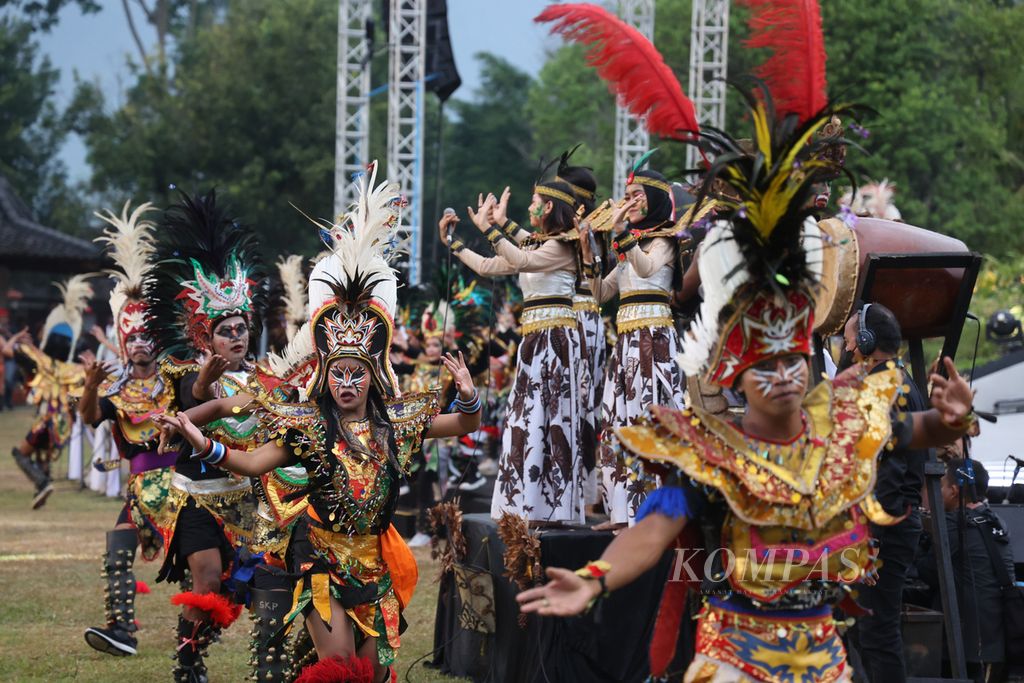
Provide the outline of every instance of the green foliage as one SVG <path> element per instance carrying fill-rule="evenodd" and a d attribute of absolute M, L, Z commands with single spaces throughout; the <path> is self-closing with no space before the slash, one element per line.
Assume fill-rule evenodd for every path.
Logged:
<path fill-rule="evenodd" d="M 95 0 L 0 0 L 0 10 L 7 9 L 19 13 L 21 18 L 34 30 L 49 31 L 58 21 L 58 16 L 61 10 L 68 6 L 77 5 L 80 11 L 84 14 L 94 13 L 100 11 L 100 4 Z"/>
<path fill-rule="evenodd" d="M 980 320 L 983 327 L 991 315 L 1001 310 L 1008 310 L 1020 320 L 1024 320 L 1024 255 L 1002 257 L 986 256 L 976 284 L 971 304 L 971 310 Z M 974 327 L 969 324 L 965 329 L 957 354 L 958 366 L 965 368 L 974 351 Z M 978 366 L 997 358 L 1003 353 L 997 344 L 986 339 L 982 329 L 977 361 Z"/>
<path fill-rule="evenodd" d="M 1024 32 L 1024 4 L 1005 5 L 986 0 L 890 0 L 884 3 L 865 3 L 854 0 L 834 0 L 823 5 L 832 94 L 867 103 L 881 113 L 869 126 L 873 134 L 867 142 L 871 157 L 856 156 L 853 164 L 874 180 L 889 177 L 901 191 L 896 200 L 906 222 L 959 237 L 977 250 L 1024 249 L 1024 238 L 1017 228 L 1024 219 L 1024 193 L 1022 89 L 1024 82 L 1017 47 Z"/>
<path fill-rule="evenodd" d="M 331 216 L 333 199 L 336 34 L 334 25 L 323 18 L 337 11 L 331 0 L 296 0 L 292 2 L 232 3 L 223 21 L 209 26 L 180 42 L 171 80 L 139 72 L 122 105 L 110 112 L 95 84 L 80 83 L 74 105 L 76 125 L 85 138 L 93 171 L 90 187 L 111 200 L 123 201 L 126 195 L 164 205 L 171 199 L 171 184 L 189 191 L 203 191 L 216 185 L 238 216 L 259 228 L 267 254 L 299 250 L 314 251 L 316 234 L 289 202 L 312 215 Z"/>
<path fill-rule="evenodd" d="M 10 16 L 0 16 L 0 174 L 4 175 L 42 223 L 59 227 L 69 232 L 80 232 L 84 224 L 85 207 L 78 195 L 68 184 L 66 169 L 57 155 L 67 133 L 62 116 L 53 103 L 52 98 L 59 75 L 46 58 L 39 58 L 39 44 L 33 40 L 33 24 Z"/>

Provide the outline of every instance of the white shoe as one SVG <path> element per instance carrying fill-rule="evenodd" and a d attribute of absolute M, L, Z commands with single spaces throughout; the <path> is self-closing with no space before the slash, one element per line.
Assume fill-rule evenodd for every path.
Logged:
<path fill-rule="evenodd" d="M 457 486 L 460 491 L 474 491 L 486 485 L 486 478 L 477 473 L 477 476 L 473 479 L 464 481 Z"/>
<path fill-rule="evenodd" d="M 410 547 L 423 547 L 429 545 L 431 538 L 429 535 L 418 531 L 406 544 Z"/>

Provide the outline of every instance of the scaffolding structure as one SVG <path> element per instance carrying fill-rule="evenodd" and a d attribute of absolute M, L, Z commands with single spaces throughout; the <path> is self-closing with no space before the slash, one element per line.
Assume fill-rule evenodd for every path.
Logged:
<path fill-rule="evenodd" d="M 403 224 L 400 234 L 399 250 L 408 254 L 408 284 L 417 285 L 421 278 L 420 246 L 422 230 L 423 142 L 425 100 L 426 36 L 426 0 L 390 0 L 389 33 L 388 127 L 387 134 L 387 173 L 389 180 L 397 183 L 408 204 L 403 213 Z"/>
<path fill-rule="evenodd" d="M 688 92 L 694 104 L 698 122 L 724 128 L 725 121 L 727 64 L 728 56 L 729 0 L 693 0 L 691 22 L 691 42 Z M 696 168 L 699 161 L 698 149 L 687 145 L 687 168 Z"/>
<path fill-rule="evenodd" d="M 369 98 L 371 81 L 370 60 L 367 26 L 372 17 L 372 0 L 339 0 L 338 23 L 335 174 L 334 191 L 334 218 L 340 217 L 357 198 L 358 186 L 352 179 L 364 170 L 368 162 L 370 117 Z"/>
<path fill-rule="evenodd" d="M 615 149 L 613 187 L 615 192 L 620 192 L 624 186 L 633 164 L 641 156 L 649 150 L 650 138 L 643 121 L 634 116 L 619 103 L 616 110 Z M 655 11 L 655 0 L 619 0 L 619 15 L 624 21 L 637 28 L 639 32 L 653 42 Z"/>

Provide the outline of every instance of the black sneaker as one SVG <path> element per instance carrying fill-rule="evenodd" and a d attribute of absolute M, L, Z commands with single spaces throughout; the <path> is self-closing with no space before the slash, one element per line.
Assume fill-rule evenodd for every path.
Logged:
<path fill-rule="evenodd" d="M 115 627 L 102 628 L 90 627 L 84 632 L 85 640 L 90 646 L 99 651 L 116 656 L 128 656 L 137 654 L 137 639 L 122 629 Z"/>
<path fill-rule="evenodd" d="M 474 472 L 475 476 L 469 477 L 457 486 L 460 491 L 473 491 L 483 487 L 486 483 L 486 478 L 482 476 L 479 472 Z"/>
<path fill-rule="evenodd" d="M 53 484 L 48 482 L 36 492 L 32 502 L 32 509 L 35 510 L 40 508 L 45 505 L 49 496 L 53 493 Z"/>

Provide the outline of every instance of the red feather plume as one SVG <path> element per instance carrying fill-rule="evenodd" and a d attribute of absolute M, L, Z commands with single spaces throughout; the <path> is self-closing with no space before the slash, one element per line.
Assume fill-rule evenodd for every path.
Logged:
<path fill-rule="evenodd" d="M 826 58 L 820 10 L 817 0 L 740 0 L 753 11 L 748 22 L 751 33 L 745 44 L 750 48 L 769 48 L 773 54 L 757 69 L 756 74 L 765 81 L 780 115 L 796 113 L 802 123 L 827 106 Z"/>
<path fill-rule="evenodd" d="M 621 99 L 630 112 L 639 117 L 645 117 L 646 128 L 653 134 L 683 140 L 696 138 L 699 128 L 693 103 L 685 94 L 674 74 L 651 42 L 636 29 L 599 6 L 588 4 L 559 4 L 548 7 L 534 19 L 539 23 L 556 22 L 551 33 L 559 33 L 569 40 L 591 46 L 587 54 L 587 63 L 596 68 L 599 75 Z"/>
<path fill-rule="evenodd" d="M 374 677 L 374 668 L 371 660 L 353 655 L 347 658 L 335 657 L 321 660 L 304 668 L 294 683 L 373 683 Z M 389 676 L 389 681 L 394 677 Z"/>
<path fill-rule="evenodd" d="M 192 607 L 207 613 L 211 622 L 216 626 L 226 628 L 236 620 L 240 614 L 242 606 L 232 602 L 224 596 L 213 593 L 196 594 L 191 592 L 177 593 L 171 597 L 171 604 Z"/>

